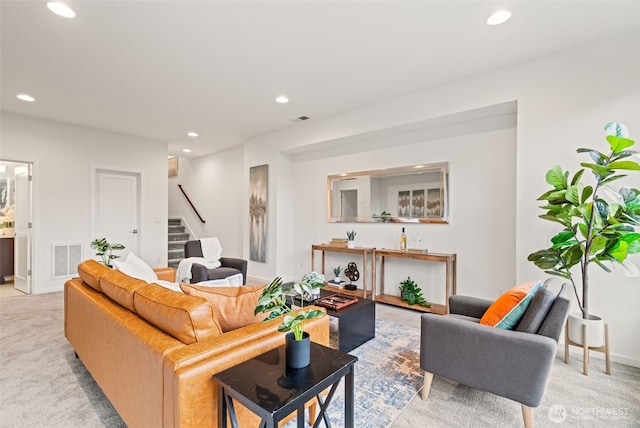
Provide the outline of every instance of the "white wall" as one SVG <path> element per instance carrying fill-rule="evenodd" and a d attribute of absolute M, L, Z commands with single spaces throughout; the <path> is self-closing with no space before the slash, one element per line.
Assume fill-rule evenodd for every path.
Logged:
<path fill-rule="evenodd" d="M 248 191 L 244 188 L 243 147 L 233 149 L 217 153 L 213 156 L 208 156 L 193 160 L 178 158 L 178 177 L 169 177 L 169 217 L 183 217 L 197 238 L 212 237 L 218 237 L 223 248 L 223 255 L 229 257 L 243 257 L 242 227 L 243 223 L 242 209 L 244 200 L 248 198 Z M 178 188 L 177 184 L 181 185 L 206 223 L 201 222 Z"/>
<path fill-rule="evenodd" d="M 167 198 L 165 189 L 167 184 L 167 144 L 118 134 L 6 113 L 1 113 L 0 156 L 4 159 L 34 162 L 33 191 L 34 213 L 33 267 L 32 283 L 34 294 L 63 290 L 64 279 L 53 278 L 52 243 L 84 243 L 84 258 L 94 258 L 94 251 L 90 247 L 90 242 L 97 237 L 91 236 L 91 173 L 97 168 L 121 171 L 139 172 L 141 176 L 141 207 L 142 213 L 140 257 L 153 266 L 167 266 Z"/>
<path fill-rule="evenodd" d="M 438 250 L 460 254 L 458 292 L 490 298 L 496 297 L 495 277 L 508 278 L 514 269 L 516 283 L 545 275 L 526 259 L 528 254 L 546 246 L 556 227 L 537 218 L 540 213 L 536 199 L 546 188 L 544 174 L 555 163 L 574 170 L 581 160 L 574 151 L 581 146 L 604 147 L 603 125 L 611 120 L 626 123 L 636 139 L 640 140 L 640 74 L 639 37 L 637 33 L 583 47 L 412 94 L 331 117 L 314 119 L 285 130 L 256 138 L 245 145 L 245 169 L 254 164 L 271 163 L 270 202 L 274 191 L 280 203 L 269 207 L 271 213 L 270 230 L 277 229 L 270 237 L 272 259 L 263 265 L 250 264 L 250 274 L 269 278 L 278 275 L 297 275 L 309 267 L 309 245 L 343 235 L 344 225 L 326 224 L 326 192 L 324 174 L 337 172 L 416 163 L 404 150 L 364 151 L 342 162 L 338 151 L 330 169 L 320 161 L 298 166 L 280 154 L 295 148 L 457 113 L 514 100 L 518 101 L 515 194 L 515 229 L 495 230 L 495 240 L 474 239 L 474 231 L 487 228 L 483 222 L 477 220 L 466 236 L 448 232 L 460 226 L 462 211 L 459 201 L 483 195 L 481 181 L 465 176 L 465 167 L 452 165 L 452 183 L 451 226 L 428 226 L 429 239 L 436 239 Z M 610 325 L 613 354 L 620 361 L 640 365 L 640 345 L 635 339 L 640 316 L 630 302 L 640 301 L 639 280 L 623 278 L 615 274 L 606 275 L 594 269 L 592 276 L 592 310 L 605 318 Z M 399 231 L 396 226 L 357 225 L 361 244 L 392 247 L 396 244 Z M 514 166 L 492 159 L 495 152 L 483 153 L 480 147 L 465 147 L 468 156 L 477 156 L 482 165 L 499 179 Z M 495 204 L 493 215 L 509 224 L 513 221 L 499 204 Z M 512 257 L 501 257 L 507 241 L 511 241 Z M 434 156 L 433 161 L 450 160 L 447 152 L 440 158 Z M 472 261 L 479 256 L 483 257 L 481 264 Z M 285 231 L 277 226 L 287 224 Z M 633 184 L 638 187 L 637 177 Z"/>
<path fill-rule="evenodd" d="M 248 169 L 252 166 L 269 163 L 269 249 L 266 263 L 250 262 L 248 275 L 268 280 L 276 276 L 297 277 L 310 268 L 310 245 L 344 235 L 345 229 L 355 227 L 359 244 L 392 248 L 398 245 L 399 224 L 329 224 L 326 220 L 326 175 L 330 174 L 431 161 L 451 161 L 451 225 L 424 225 L 424 245 L 433 250 L 458 254 L 458 292 L 494 299 L 500 289 L 546 275 L 526 260 L 529 253 L 547 246 L 557 227 L 540 219 L 537 197 L 546 190 L 545 173 L 554 163 L 574 171 L 582 159 L 574 151 L 581 146 L 604 147 L 603 125 L 610 121 L 627 123 L 635 140 L 640 139 L 640 34 L 634 33 L 425 90 L 327 118 L 314 118 L 281 131 L 257 137 L 245 144 L 243 171 L 243 186 L 237 190 L 245 195 L 242 207 L 235 214 L 243 219 L 243 254 L 248 258 Z M 342 139 L 516 100 L 517 104 L 516 152 L 505 151 L 505 142 L 514 140 L 510 130 L 490 130 L 471 136 L 441 137 L 396 148 L 392 139 L 387 148 L 368 148 L 361 143 L 357 154 L 341 144 Z M 640 315 L 633 304 L 640 300 L 639 281 L 592 270 L 592 310 L 610 324 L 612 352 L 615 360 L 640 366 L 640 344 L 636 339 Z M 336 152 L 333 156 L 302 157 L 304 161 L 294 162 L 296 150 L 306 147 L 321 147 L 324 143 Z M 640 187 L 637 177 L 630 184 Z M 494 188 L 506 189 L 505 193 L 495 192 Z M 640 265 L 639 257 L 631 258 Z"/>

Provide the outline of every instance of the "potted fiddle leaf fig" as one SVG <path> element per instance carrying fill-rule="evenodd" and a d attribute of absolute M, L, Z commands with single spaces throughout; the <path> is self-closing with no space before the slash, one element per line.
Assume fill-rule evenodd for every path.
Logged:
<path fill-rule="evenodd" d="M 545 203 L 540 207 L 545 211 L 539 218 L 560 224 L 563 228 L 551 238 L 551 247 L 531 253 L 527 259 L 549 274 L 564 278 L 572 284 L 581 314 L 569 315 L 569 340 L 582 345 L 582 322 L 588 325 L 588 346 L 595 347 L 604 345 L 604 323 L 600 318 L 590 313 L 589 298 L 590 283 L 589 268 L 593 263 L 608 273 L 615 270 L 627 276 L 638 276 L 638 268 L 626 258 L 631 254 L 640 253 L 640 234 L 636 230 L 640 222 L 640 191 L 635 188 L 625 187 L 615 190 L 610 185 L 617 180 L 640 170 L 640 164 L 629 158 L 637 152 L 628 149 L 636 143 L 629 138 L 627 127 L 618 123 L 610 123 L 605 126 L 606 139 L 609 146 L 604 153 L 594 149 L 580 148 L 576 152 L 587 154 L 592 162 L 581 162 L 582 167 L 570 179 L 570 174 L 559 166 L 555 166 L 546 173 L 546 181 L 553 187 L 537 199 Z M 583 183 L 583 172 L 591 171 L 592 184 Z"/>
<path fill-rule="evenodd" d="M 98 239 L 94 239 L 91 243 L 91 248 L 96 249 L 96 255 L 101 257 L 105 266 L 112 267 L 112 260 L 120 257 L 121 256 L 111 253 L 114 251 L 119 251 L 125 249 L 124 245 L 116 243 L 109 243 L 106 238 L 102 238 Z"/>
<path fill-rule="evenodd" d="M 324 315 L 324 311 L 317 309 L 304 310 L 305 294 L 315 295 L 317 290 L 324 285 L 324 275 L 315 272 L 311 272 L 304 275 L 300 281 L 289 285 L 283 285 L 281 277 L 275 278 L 263 291 L 258 300 L 254 313 L 256 316 L 260 313 L 269 313 L 264 322 L 284 315 L 282 323 L 278 327 L 278 332 L 291 332 L 286 335 L 286 353 L 287 365 L 293 368 L 299 368 L 306 367 L 310 361 L 310 338 L 308 333 L 304 331 L 304 324 L 306 320 L 320 317 Z M 294 290 L 300 297 L 300 311 L 294 312 L 293 308 L 293 298 L 287 303 L 287 295 L 291 295 Z"/>

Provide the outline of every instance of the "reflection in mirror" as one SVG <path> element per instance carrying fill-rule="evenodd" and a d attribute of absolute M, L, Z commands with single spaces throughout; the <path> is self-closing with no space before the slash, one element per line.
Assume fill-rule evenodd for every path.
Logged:
<path fill-rule="evenodd" d="M 449 216 L 448 193 L 449 166 L 448 162 L 437 163 L 376 170 L 337 174 L 328 176 L 328 222 L 384 222 L 431 223 L 448 223 Z"/>

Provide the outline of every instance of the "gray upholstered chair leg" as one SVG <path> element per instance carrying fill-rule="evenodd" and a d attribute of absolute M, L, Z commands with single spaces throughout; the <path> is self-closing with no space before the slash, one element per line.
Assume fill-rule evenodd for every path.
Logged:
<path fill-rule="evenodd" d="M 424 373 L 423 386 L 421 394 L 421 399 L 423 400 L 427 400 L 432 382 L 433 378 L 433 373 L 432 373 L 425 371 Z"/>
<path fill-rule="evenodd" d="M 533 413 L 534 408 L 524 405 L 526 404 L 521 404 L 524 422 L 524 427 L 527 428 L 533 428 L 534 426 Z"/>

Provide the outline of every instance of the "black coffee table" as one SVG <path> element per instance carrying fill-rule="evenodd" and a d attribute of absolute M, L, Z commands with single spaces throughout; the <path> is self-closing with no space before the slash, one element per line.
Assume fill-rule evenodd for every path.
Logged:
<path fill-rule="evenodd" d="M 338 349 L 343 352 L 349 352 L 375 337 L 375 302 L 369 299 L 358 297 L 358 302 L 337 310 L 326 308 L 328 315 L 338 319 Z M 341 294 L 338 292 L 320 289 L 320 297 L 326 297 L 335 294 Z M 313 305 L 313 302 L 305 302 L 305 306 Z M 296 297 L 296 305 L 299 305 L 299 299 Z"/>
<path fill-rule="evenodd" d="M 297 428 L 305 427 L 304 414 L 304 404 L 315 397 L 320 404 L 320 411 L 312 426 L 317 427 L 323 419 L 327 428 L 331 426 L 325 412 L 331 401 L 342 378 L 345 377 L 345 427 L 350 428 L 354 426 L 354 366 L 357 361 L 357 357 L 311 342 L 311 364 L 303 369 L 291 369 L 286 366 L 284 346 L 273 350 L 214 375 L 213 379 L 218 383 L 218 427 L 227 428 L 227 415 L 230 419 L 232 427 L 238 427 L 234 405 L 234 400 L 242 404 L 262 419 L 260 427 L 277 428 L 278 422 L 297 410 Z M 331 388 L 324 402 L 319 393 L 331 386 Z"/>
<path fill-rule="evenodd" d="M 358 302 L 337 310 L 327 309 L 327 314 L 338 319 L 338 346 L 340 351 L 345 352 L 349 352 L 375 337 L 375 303 L 373 300 L 359 297 Z M 325 297 L 337 293 L 321 289 L 321 297 Z"/>

